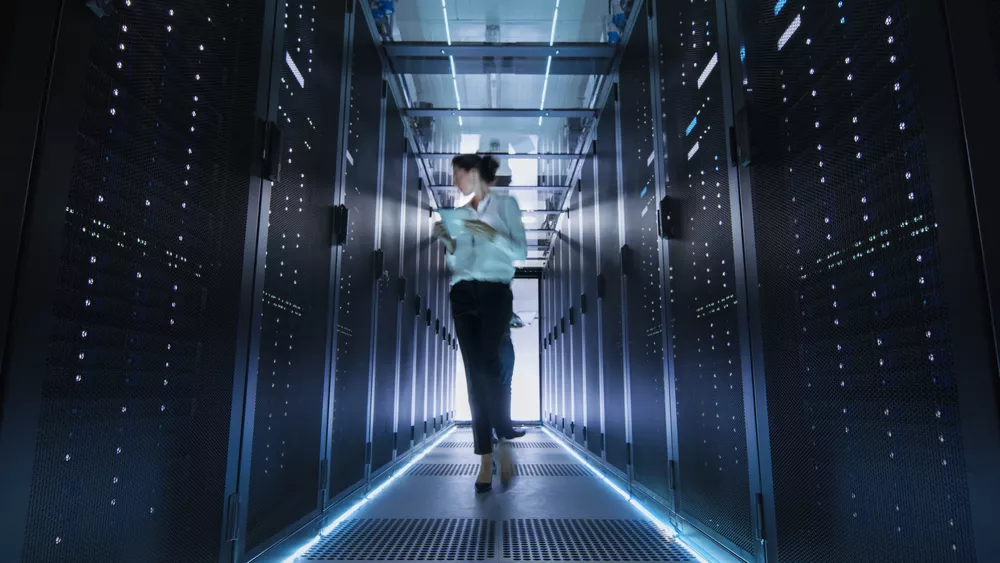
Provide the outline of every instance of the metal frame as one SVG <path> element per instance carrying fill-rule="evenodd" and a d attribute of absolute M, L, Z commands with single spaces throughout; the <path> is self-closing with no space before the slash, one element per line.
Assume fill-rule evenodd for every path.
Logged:
<path fill-rule="evenodd" d="M 651 497 L 659 500 L 663 506 L 676 512 L 677 504 L 677 495 L 673 487 L 673 473 L 678 457 L 676 434 L 676 423 L 675 374 L 672 350 L 673 330 L 670 320 L 672 316 L 669 267 L 670 263 L 670 252 L 668 243 L 657 233 L 658 258 L 661 306 L 660 322 L 662 327 L 661 336 L 664 402 L 665 410 L 665 433 L 668 456 L 673 465 L 668 471 L 668 487 L 672 493 L 670 499 L 661 499 L 650 491 Z M 660 44 L 657 15 L 657 6 L 655 1 L 647 0 L 648 28 L 647 42 L 649 51 L 651 111 L 653 116 L 663 116 L 663 108 L 661 104 L 659 49 Z M 668 175 L 665 169 L 664 163 L 666 152 L 666 134 L 663 127 L 663 117 L 653 118 L 654 141 L 653 139 L 655 191 L 658 202 L 666 196 Z M 657 224 L 661 224 L 663 219 L 657 209 Z"/>
<path fill-rule="evenodd" d="M 230 429 L 229 464 L 227 479 L 226 497 L 236 493 L 238 502 L 236 515 L 224 513 L 222 555 L 232 558 L 243 556 L 245 549 L 245 533 L 248 519 L 252 446 L 255 420 L 258 367 L 262 325 L 263 292 L 265 276 L 265 260 L 268 236 L 271 182 L 251 176 L 251 195 L 256 187 L 261 192 L 256 202 L 252 196 L 248 205 L 247 228 L 244 257 L 244 277 L 242 289 L 240 330 L 247 343 L 247 349 L 238 355 L 237 366 L 243 365 L 242 374 L 237 373 L 233 396 Z M 276 24 L 284 19 L 285 5 L 275 0 L 269 0 L 266 4 L 257 97 L 257 115 L 269 122 L 277 120 L 277 103 L 282 47 L 285 28 Z M 225 525 L 233 518 L 238 518 L 236 539 L 227 544 Z M 224 509 L 228 512 L 228 502 Z"/>
<path fill-rule="evenodd" d="M 403 58 L 470 57 L 485 58 L 508 58 L 512 57 L 535 58 L 601 58 L 612 59 L 616 50 L 615 44 L 599 43 L 531 43 L 525 42 L 513 43 L 441 42 L 387 42 L 384 47 L 389 59 Z"/>
<path fill-rule="evenodd" d="M 365 473 L 367 485 L 370 490 L 373 475 L 372 466 L 374 455 L 374 432 L 377 371 L 376 359 L 377 355 L 379 308 L 379 280 L 372 269 L 371 287 L 372 291 L 371 316 L 371 325 L 369 337 L 369 377 L 367 404 L 366 445 L 366 464 Z M 386 135 L 386 112 L 388 92 L 388 83 L 385 71 L 383 69 L 379 121 L 375 215 L 373 254 L 381 250 L 382 240 L 382 212 L 384 192 L 384 176 Z"/>
<path fill-rule="evenodd" d="M 51 74 L 55 47 L 54 40 L 59 24 L 60 3 L 56 2 L 39 2 L 31 0 L 16 0 L 11 7 L 13 16 L 4 19 L 3 35 L 8 47 L 5 51 L 3 67 L 5 71 L 0 89 L 0 117 L 5 125 L 5 134 L 0 140 L 0 169 L 6 170 L 4 194 L 5 203 L 0 209 L 0 240 L 6 241 L 0 248 L 0 262 L 9 265 L 0 275 L 0 366 L 3 362 L 8 326 L 12 311 L 22 233 L 27 227 L 26 222 L 30 200 L 33 164 L 37 156 L 39 140 L 39 125 L 45 112 L 47 99 L 53 78 Z M 2 414 L 2 380 L 0 380 L 0 417 Z"/>
<path fill-rule="evenodd" d="M 946 22 L 950 30 L 951 59 L 957 86 L 977 220 L 980 233 L 979 242 L 982 248 L 983 264 L 992 315 L 992 325 L 995 349 L 1000 353 L 1000 224 L 990 217 L 1000 211 L 1000 195 L 994 187 L 995 132 L 1000 129 L 1000 118 L 992 108 L 1000 95 L 1000 77 L 995 73 L 981 70 L 1000 68 L 991 40 L 990 18 L 985 0 L 963 0 L 959 1 L 942 2 Z"/>
<path fill-rule="evenodd" d="M 986 267 L 996 268 L 998 242 L 981 236 L 997 233 L 996 226 L 987 221 L 986 232 L 979 232 L 985 221 L 976 221 L 977 210 L 982 218 L 987 218 L 990 204 L 999 201 L 996 194 L 978 202 L 986 205 L 977 209 L 976 197 L 995 190 L 987 187 L 983 160 L 972 160 L 976 167 L 970 171 L 970 156 L 963 138 L 971 129 L 974 141 L 984 142 L 984 127 L 998 122 L 995 114 L 979 125 L 970 125 L 979 115 L 963 121 L 959 88 L 964 84 L 968 93 L 972 79 L 967 60 L 956 68 L 950 46 L 959 45 L 955 58 L 968 53 L 961 50 L 988 40 L 983 18 L 973 27 L 980 35 L 970 35 L 965 28 L 953 28 L 951 35 L 940 14 L 947 2 L 913 4 L 910 15 L 912 28 L 914 57 L 922 62 L 922 68 L 951 74 L 952 81 L 926 71 L 917 73 L 916 78 L 926 108 L 935 108 L 922 114 L 927 150 L 927 164 L 932 177 L 931 187 L 936 219 L 942 226 L 938 231 L 938 242 L 944 294 L 949 313 L 954 372 L 959 379 L 958 396 L 969 499 L 977 559 L 987 560 L 1000 551 L 1000 519 L 996 518 L 994 500 L 1000 496 L 1000 473 L 995 470 L 1000 461 L 1000 400 L 995 327 L 989 306 L 989 282 Z M 950 12 L 964 24 L 978 15 L 969 2 L 958 2 Z M 997 93 L 996 74 L 984 84 L 993 88 L 979 93 Z M 994 141 L 987 145 L 972 145 L 972 150 L 985 151 L 985 146 L 996 146 Z M 976 98 L 966 97 L 968 108 L 975 108 Z M 995 253 L 984 260 L 983 250 L 992 249 Z M 980 65 L 984 62 L 977 50 L 975 55 Z M 976 191 L 975 179 L 984 181 Z M 964 185 L 965 189 L 955 189 L 955 184 Z M 949 45 L 951 38 L 958 43 Z"/>
<path fill-rule="evenodd" d="M 22 557 L 43 392 L 43 378 L 36 375 L 44 372 L 52 315 L 43 308 L 36 310 L 35 303 L 52 303 L 55 295 L 66 206 L 72 171 L 66 164 L 73 161 L 78 120 L 83 110 L 83 93 L 90 46 L 93 40 L 92 15 L 82 3 L 62 4 L 57 10 L 36 14 L 45 21 L 51 19 L 51 29 L 58 29 L 58 36 L 46 36 L 45 40 L 52 43 L 48 83 L 42 86 L 44 101 L 37 114 L 45 116 L 44 123 L 39 119 L 37 133 L 22 123 L 16 132 L 35 134 L 37 143 L 30 169 L 20 171 L 28 207 L 23 210 L 22 250 L 18 253 L 15 273 L 10 274 L 14 292 L 9 296 L 9 324 L 18 328 L 6 334 L 0 414 L 0 477 L 9 493 L 0 507 L 0 523 L 5 528 L 0 537 L 0 560 L 20 561 Z"/>
<path fill-rule="evenodd" d="M 595 110 L 584 108 L 537 109 L 529 108 L 410 108 L 405 110 L 405 116 L 410 117 L 432 117 L 445 116 L 468 117 L 497 118 L 524 118 L 545 117 L 568 118 L 590 118 L 595 117 Z"/>

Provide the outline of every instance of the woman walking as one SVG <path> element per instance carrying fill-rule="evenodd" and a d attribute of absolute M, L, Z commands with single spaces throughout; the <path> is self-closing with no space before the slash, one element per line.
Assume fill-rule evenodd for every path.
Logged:
<path fill-rule="evenodd" d="M 490 492 L 494 473 L 492 436 L 494 429 L 499 440 L 500 479 L 505 486 L 513 476 L 513 464 L 506 440 L 523 436 L 523 432 L 514 430 L 510 418 L 510 408 L 506 396 L 502 347 L 509 338 L 509 326 L 513 311 L 513 298 L 510 288 L 515 272 L 514 262 L 527 259 L 527 248 L 521 210 L 514 198 L 490 192 L 490 184 L 494 182 L 499 164 L 492 157 L 469 154 L 455 157 L 453 161 L 455 184 L 462 194 L 473 198 L 466 205 L 474 218 L 466 221 L 464 233 L 453 239 L 440 223 L 435 226 L 434 235 L 448 250 L 447 262 L 451 272 L 451 302 L 456 332 L 466 369 L 475 453 L 480 456 L 481 465 L 475 486 L 477 493 Z"/>

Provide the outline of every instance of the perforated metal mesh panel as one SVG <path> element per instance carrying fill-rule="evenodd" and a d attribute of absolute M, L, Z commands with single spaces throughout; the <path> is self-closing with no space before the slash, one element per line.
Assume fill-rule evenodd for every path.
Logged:
<path fill-rule="evenodd" d="M 492 521 L 481 519 L 360 519 L 346 521 L 300 559 L 307 561 L 481 561 L 493 559 L 496 553 L 495 525 Z"/>
<path fill-rule="evenodd" d="M 949 314 L 942 295 L 937 232 L 930 184 L 954 179 L 930 177 L 921 116 L 936 109 L 922 104 L 915 74 L 940 72 L 914 60 L 908 10 L 918 3 L 877 0 L 863 3 L 810 1 L 782 7 L 770 2 L 753 2 L 746 18 L 755 22 L 746 47 L 747 90 L 754 120 L 755 165 L 751 167 L 764 359 L 777 521 L 778 554 L 782 561 L 852 561 L 871 560 L 974 561 L 956 391 L 958 375 L 952 369 Z"/>
<path fill-rule="evenodd" d="M 551 561 L 676 562 L 697 561 L 683 547 L 667 537 L 648 521 L 625 520 L 553 519 L 515 519 L 503 522 L 503 558 L 515 561 Z"/>
<path fill-rule="evenodd" d="M 672 493 L 669 487 L 664 359 L 662 274 L 660 264 L 660 239 L 658 225 L 658 195 L 656 187 L 652 98 L 650 83 L 649 22 L 645 11 L 639 14 L 627 46 L 620 71 L 621 94 L 622 164 L 625 239 L 629 249 L 628 268 L 626 272 L 629 369 L 634 479 L 664 499 L 669 499 Z"/>
<path fill-rule="evenodd" d="M 623 353 L 624 347 L 622 327 L 623 318 L 621 292 L 622 276 L 620 260 L 618 169 L 615 96 L 611 95 L 606 103 L 597 128 L 598 190 L 600 253 L 599 259 L 600 271 L 604 281 L 605 291 L 600 301 L 602 326 L 602 337 L 606 460 L 623 472 L 627 466 Z"/>
<path fill-rule="evenodd" d="M 282 180 L 272 185 L 269 211 L 261 337 L 250 475 L 250 490 L 246 535 L 247 550 L 252 550 L 318 508 L 317 497 L 328 330 L 330 269 L 329 210 L 333 202 L 336 162 L 323 147 L 336 146 L 339 134 L 339 107 L 329 102 L 340 98 L 339 82 L 316 80 L 308 70 L 339 77 L 342 65 L 344 6 L 289 5 L 283 50 L 295 66 L 282 64 L 278 96 L 279 114 L 283 136 Z M 312 18 L 319 18 L 318 32 Z M 295 73 L 306 78 L 299 83 Z"/>
<path fill-rule="evenodd" d="M 666 146 L 667 196 L 683 204 L 667 220 L 682 226 L 678 237 L 669 242 L 672 340 L 677 427 L 680 511 L 687 517 L 717 533 L 749 554 L 753 552 L 754 544 L 744 396 L 744 371 L 751 367 L 742 365 L 740 319 L 747 312 L 737 298 L 737 286 L 744 281 L 734 262 L 733 225 L 723 93 L 723 66 L 719 62 L 717 5 L 710 3 L 657 4 L 661 80 L 660 90 Z"/>
<path fill-rule="evenodd" d="M 198 562 L 219 560 L 240 296 L 247 215 L 263 2 L 177 1 L 170 6 L 135 2 L 102 19 L 95 19 L 76 142 L 67 201 L 55 301 L 45 304 L 53 323 L 43 373 L 43 393 L 22 561 L 137 561 L 150 559 Z"/>
<path fill-rule="evenodd" d="M 365 475 L 367 419 L 374 290 L 372 269 L 377 201 L 379 138 L 378 124 L 381 111 L 382 74 L 378 52 L 364 18 L 354 14 L 354 41 L 351 67 L 350 116 L 343 198 L 343 203 L 349 210 L 348 240 L 341 251 L 337 311 L 337 343 L 332 440 L 330 492 L 332 496 L 361 481 Z"/>
<path fill-rule="evenodd" d="M 550 441 L 544 442 L 534 442 L 517 440 L 507 442 L 506 446 L 518 449 L 556 449 L 560 447 L 559 444 Z M 437 447 L 448 449 L 461 448 L 473 448 L 473 441 L 463 441 L 459 442 L 449 441 L 440 443 Z"/>
<path fill-rule="evenodd" d="M 410 468 L 406 474 L 410 476 L 433 477 L 468 476 L 474 476 L 478 475 L 479 469 L 479 464 L 475 463 L 465 464 L 443 463 L 419 463 Z"/>

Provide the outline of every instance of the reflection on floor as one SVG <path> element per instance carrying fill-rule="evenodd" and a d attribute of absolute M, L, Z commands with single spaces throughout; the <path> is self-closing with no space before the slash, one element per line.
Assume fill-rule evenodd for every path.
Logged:
<path fill-rule="evenodd" d="M 495 480 L 494 492 L 477 496 L 472 488 L 479 462 L 472 452 L 471 432 L 457 428 L 376 497 L 345 519 L 296 561 L 362 562 L 442 561 L 649 562 L 700 561 L 681 544 L 670 536 L 671 532 L 643 516 L 634 506 L 589 470 L 575 455 L 541 429 L 532 429 L 528 435 L 515 443 L 516 478 L 509 490 L 503 491 Z"/>

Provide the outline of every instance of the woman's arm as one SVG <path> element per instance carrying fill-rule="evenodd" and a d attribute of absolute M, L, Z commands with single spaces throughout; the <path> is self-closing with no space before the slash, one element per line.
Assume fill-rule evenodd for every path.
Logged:
<path fill-rule="evenodd" d="M 527 259 L 527 252 L 526 235 L 522 217 L 522 213 L 516 200 L 512 197 L 508 197 L 502 216 L 509 235 L 498 232 L 494 239 L 495 245 L 513 261 L 522 261 Z"/>

